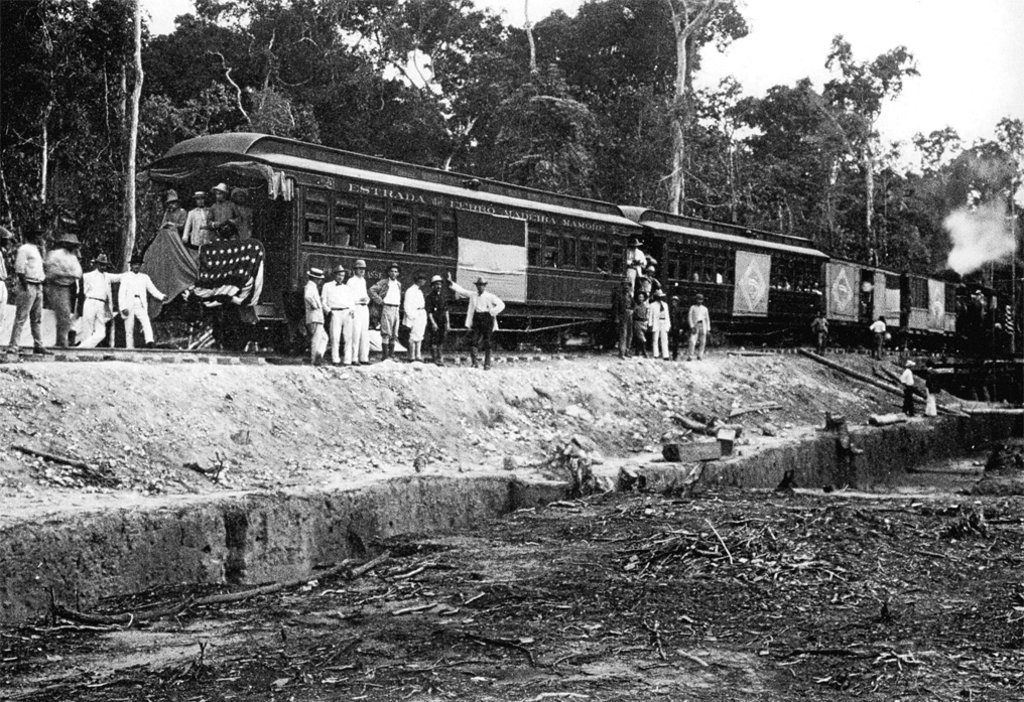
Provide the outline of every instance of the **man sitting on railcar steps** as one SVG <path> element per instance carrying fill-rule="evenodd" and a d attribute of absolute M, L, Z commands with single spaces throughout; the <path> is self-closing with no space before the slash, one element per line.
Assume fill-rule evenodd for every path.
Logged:
<path fill-rule="evenodd" d="M 394 356 L 394 349 L 399 330 L 400 313 L 402 300 L 402 286 L 398 278 L 400 272 L 398 264 L 392 262 L 388 269 L 388 276 L 375 283 L 369 290 L 369 296 L 372 302 L 380 308 L 380 328 L 382 340 L 382 360 L 387 360 Z"/>

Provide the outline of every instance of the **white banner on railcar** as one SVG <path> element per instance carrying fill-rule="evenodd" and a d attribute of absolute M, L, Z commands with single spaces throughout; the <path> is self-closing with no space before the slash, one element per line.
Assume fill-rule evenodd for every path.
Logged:
<path fill-rule="evenodd" d="M 457 280 L 462 287 L 471 288 L 476 278 L 482 278 L 488 282 L 488 290 L 507 302 L 525 302 L 527 293 L 527 273 L 528 257 L 526 220 L 499 217 L 486 214 L 460 210 L 456 212 L 458 240 Z"/>
<path fill-rule="evenodd" d="M 826 279 L 828 294 L 828 318 L 850 321 L 857 321 L 859 308 L 858 269 L 853 265 L 829 262 L 826 266 Z"/>
<path fill-rule="evenodd" d="M 945 284 L 941 281 L 928 279 L 928 297 L 929 299 L 928 328 L 938 331 L 945 331 Z"/>
<path fill-rule="evenodd" d="M 768 312 L 768 301 L 771 263 L 771 255 L 761 254 L 737 250 L 735 264 L 735 280 L 733 313 L 739 315 L 749 315 L 766 316 Z"/>

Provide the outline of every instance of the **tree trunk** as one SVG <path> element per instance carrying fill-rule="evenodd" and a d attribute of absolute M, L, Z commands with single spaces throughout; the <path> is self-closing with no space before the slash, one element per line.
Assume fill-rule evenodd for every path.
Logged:
<path fill-rule="evenodd" d="M 529 46 L 529 65 L 530 75 L 534 76 L 538 73 L 536 57 L 536 47 L 531 23 L 528 16 L 528 10 L 529 0 L 524 0 L 524 10 L 525 30 L 527 35 Z"/>
<path fill-rule="evenodd" d="M 873 225 L 874 172 L 874 163 L 869 141 L 863 146 L 862 155 L 865 183 L 865 222 L 867 239 L 871 242 L 871 245 L 877 256 L 879 249 L 878 244 Z"/>
<path fill-rule="evenodd" d="M 42 150 L 40 172 L 40 200 L 44 205 L 47 201 L 49 172 L 49 146 L 48 123 L 49 109 L 48 107 L 42 121 L 41 130 L 41 142 Z"/>
<path fill-rule="evenodd" d="M 141 54 L 141 15 L 140 0 L 134 0 L 134 82 L 131 100 L 131 110 L 129 132 L 129 141 L 127 157 L 126 190 L 126 223 L 124 240 L 122 250 L 122 270 L 127 270 L 135 247 L 136 233 L 136 167 L 139 113 L 139 107 L 144 77 Z"/>

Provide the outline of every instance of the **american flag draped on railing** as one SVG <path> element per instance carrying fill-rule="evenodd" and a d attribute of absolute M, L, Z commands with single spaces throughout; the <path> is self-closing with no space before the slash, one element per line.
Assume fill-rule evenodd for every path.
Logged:
<path fill-rule="evenodd" d="M 262 291 L 265 255 L 262 243 L 251 239 L 243 241 L 233 240 L 215 242 L 201 247 L 199 259 L 199 274 L 192 292 L 207 308 L 227 304 L 254 306 L 258 303 Z"/>

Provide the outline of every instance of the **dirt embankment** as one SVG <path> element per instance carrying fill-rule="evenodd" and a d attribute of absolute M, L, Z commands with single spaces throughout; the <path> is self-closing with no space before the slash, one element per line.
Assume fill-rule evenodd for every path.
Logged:
<path fill-rule="evenodd" d="M 588 436 L 610 457 L 653 449 L 666 431 L 679 428 L 673 417 L 691 411 L 727 418 L 732 409 L 777 402 L 782 408 L 739 415 L 752 442 L 769 421 L 783 434 L 800 434 L 821 423 L 824 410 L 841 411 L 857 422 L 869 412 L 893 409 L 894 398 L 795 356 L 717 356 L 699 363 L 623 362 L 607 357 L 500 365 L 489 371 L 389 363 L 359 369 L 123 363 L 48 363 L 0 366 L 0 502 L 0 524 L 55 512 L 173 499 L 174 494 L 223 493 L 300 486 L 336 487 L 384 477 L 417 473 L 451 474 L 544 460 L 554 444 L 576 433 Z M 14 445 L 42 450 L 88 462 L 88 470 L 45 462 L 17 451 Z"/>

